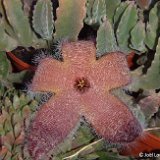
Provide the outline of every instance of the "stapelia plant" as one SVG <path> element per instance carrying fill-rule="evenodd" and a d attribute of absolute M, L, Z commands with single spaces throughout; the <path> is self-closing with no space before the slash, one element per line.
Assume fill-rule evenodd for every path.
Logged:
<path fill-rule="evenodd" d="M 26 71 L 17 74 L 13 73 L 4 52 L 1 53 L 0 60 L 0 78 L 0 98 L 1 104 L 0 127 L 1 145 L 0 158 L 5 160 L 12 159 L 101 159 L 126 159 L 115 153 L 107 152 L 109 147 L 106 142 L 117 144 L 113 148 L 119 147 L 125 149 L 127 154 L 129 153 L 127 148 L 131 149 L 129 144 L 135 144 L 134 139 L 138 136 L 144 136 L 142 130 L 152 126 L 156 127 L 159 126 L 159 87 L 160 78 L 159 65 L 160 61 L 159 54 L 160 50 L 159 33 L 159 3 L 155 0 L 131 0 L 111 0 L 36 0 L 0 0 L 0 11 L 1 15 L 0 32 L 0 51 L 11 51 L 15 49 L 20 46 L 25 47 L 26 51 L 30 49 L 39 50 L 41 59 L 29 90 L 36 92 L 49 92 L 43 103 L 36 112 L 32 101 L 25 93 L 14 88 L 14 83 L 23 83 L 22 79 L 26 79 Z M 90 41 L 79 41 L 85 35 L 85 39 L 89 39 L 83 32 L 87 28 L 91 29 L 86 32 L 92 37 Z M 130 72 L 125 59 L 132 54 L 134 58 L 130 60 L 132 68 Z M 137 152 L 134 149 L 134 155 L 138 154 L 141 150 L 139 146 Z M 95 32 L 95 35 L 90 35 L 89 31 Z M 154 148 L 149 149 L 142 149 L 149 152 Z M 54 60 L 59 58 L 63 61 Z M 104 138 L 99 141 L 99 137 Z M 63 39 L 67 39 L 66 43 Z M 23 122 L 27 122 L 27 126 Z M 30 116 L 34 113 L 35 116 Z"/>
<path fill-rule="evenodd" d="M 47 152 L 52 149 L 56 149 L 57 145 L 63 141 L 73 130 L 83 116 L 89 124 L 93 127 L 98 135 L 113 143 L 120 143 L 133 141 L 137 136 L 141 134 L 142 130 L 141 126 L 134 116 L 124 104 L 112 95 L 111 96 L 110 90 L 127 84 L 130 82 L 130 78 L 125 56 L 121 53 L 117 52 L 108 54 L 109 55 L 103 57 L 98 60 L 95 59 L 96 51 L 95 47 L 92 42 L 80 41 L 78 42 L 74 42 L 62 44 L 62 48 L 63 62 L 56 61 L 52 58 L 46 58 L 41 61 L 32 82 L 31 89 L 32 91 L 41 92 L 47 91 L 48 92 L 54 92 L 55 96 L 53 97 L 40 109 L 35 118 L 30 131 L 28 142 L 28 148 L 32 157 L 35 159 L 46 159 Z"/>

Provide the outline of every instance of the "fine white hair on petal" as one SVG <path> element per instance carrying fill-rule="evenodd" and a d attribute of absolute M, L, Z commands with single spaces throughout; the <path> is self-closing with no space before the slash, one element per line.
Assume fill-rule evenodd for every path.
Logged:
<path fill-rule="evenodd" d="M 36 65 L 38 65 L 40 62 L 41 61 L 46 58 L 51 57 L 51 56 L 48 51 L 47 49 L 41 49 L 36 51 L 38 52 L 35 54 L 33 60 L 32 58 L 32 62 Z"/>
<path fill-rule="evenodd" d="M 68 43 L 68 39 L 66 38 L 62 39 L 59 39 L 55 41 L 52 42 L 49 47 L 49 51 L 51 54 L 51 56 L 52 54 L 54 58 L 58 60 L 63 60 L 62 51 L 62 46 L 66 43 Z"/>
<path fill-rule="evenodd" d="M 39 106 L 40 106 L 47 102 L 54 94 L 50 92 L 46 92 L 44 93 L 40 93 L 40 97 Z"/>
<path fill-rule="evenodd" d="M 42 48 L 42 49 L 37 50 L 32 60 L 33 64 L 38 65 L 42 60 L 46 58 L 50 58 L 50 57 L 61 61 L 63 60 L 62 53 L 62 48 L 63 44 L 68 42 L 68 40 L 66 39 L 60 39 L 55 41 L 54 41 L 50 43 L 48 48 L 46 49 Z"/>

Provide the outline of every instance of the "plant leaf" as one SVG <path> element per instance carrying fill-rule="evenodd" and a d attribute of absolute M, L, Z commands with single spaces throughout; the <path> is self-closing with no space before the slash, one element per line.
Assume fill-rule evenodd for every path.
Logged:
<path fill-rule="evenodd" d="M 2 2 L 0 2 L 0 12 L 2 16 L 1 19 L 1 25 L 12 38 L 15 37 L 15 34 L 13 29 L 8 22 L 6 17 L 4 8 Z"/>
<path fill-rule="evenodd" d="M 17 41 L 15 40 L 7 34 L 5 32 L 2 26 L 2 24 L 0 24 L 0 51 L 10 51 L 16 48 L 17 46 Z"/>
<path fill-rule="evenodd" d="M 1 144 L 1 148 L 5 148 L 6 145 L 7 150 L 8 148 L 6 155 L 5 153 L 4 159 L 9 160 L 13 159 L 14 160 L 19 160 L 24 158 L 26 159 L 26 157 L 25 152 L 23 158 L 20 156 L 23 152 L 24 138 L 25 138 L 24 129 L 25 131 L 28 127 L 28 123 L 27 125 L 26 121 L 30 121 L 31 114 L 35 111 L 37 104 L 32 104 L 33 100 L 27 95 L 21 91 L 18 91 L 13 88 L 11 89 L 5 89 L 2 96 L 0 100 L 1 107 L 0 124 L 0 132 Z M 30 107 L 34 108 L 34 111 L 28 112 L 30 109 Z M 2 157 L 1 152 L 3 155 L 4 151 L 2 153 L 0 150 L 0 157 Z M 24 106 L 24 103 L 28 104 Z M 11 102 L 6 102 L 6 101 L 10 101 Z M 7 153 L 10 152 L 10 154 Z M 27 116 L 24 115 L 29 115 Z"/>
<path fill-rule="evenodd" d="M 115 12 L 116 9 L 121 2 L 120 0 L 111 0 L 113 1 L 109 0 L 105 0 L 106 2 L 106 11 L 107 19 L 109 19 L 111 23 L 112 21 L 113 23 L 113 19 Z"/>
<path fill-rule="evenodd" d="M 124 52 L 129 52 L 131 49 L 130 50 L 128 46 L 130 34 L 131 29 L 135 26 L 136 23 L 138 18 L 137 14 L 137 10 L 135 5 L 132 1 L 128 6 L 124 12 L 122 16 L 116 32 L 117 34 L 117 38 L 118 44 L 120 48 L 121 51 Z"/>
<path fill-rule="evenodd" d="M 158 14 L 160 14 L 160 3 L 158 3 L 154 6 L 153 10 L 152 8 L 149 14 L 149 21 L 147 25 L 146 32 L 145 44 L 151 49 L 154 49 L 156 41 L 157 41 L 158 34 L 159 20 Z"/>
<path fill-rule="evenodd" d="M 70 39 L 71 40 L 77 40 L 78 36 L 79 33 L 83 26 L 83 20 L 86 14 L 85 7 L 86 0 L 59 0 L 59 7 L 57 13 L 57 20 L 55 24 L 56 32 L 55 38 L 57 39 L 62 38 L 66 38 L 66 37 Z"/>
<path fill-rule="evenodd" d="M 74 159 L 72 160 L 76 159 L 74 160 L 79 159 L 80 159 L 85 156 L 95 151 L 100 151 L 105 148 L 104 142 L 105 143 L 103 139 L 99 139 L 101 140 L 98 140 L 94 142 L 83 147 L 75 153 L 67 157 L 63 158 L 65 160 Z"/>
<path fill-rule="evenodd" d="M 103 139 L 98 139 L 100 140 L 97 140 L 87 145 L 86 145 L 79 150 L 75 153 L 70 155 L 71 156 L 66 156 L 66 157 L 62 159 L 65 160 L 92 160 L 96 159 L 101 160 L 128 160 L 130 159 L 123 157 L 125 156 L 120 156 L 116 150 L 115 148 L 113 153 L 112 149 L 110 152 L 106 149 L 111 149 L 113 148 L 111 144 L 110 145 L 109 147 L 108 147 Z"/>
<path fill-rule="evenodd" d="M 9 74 L 9 73 L 11 70 L 11 66 L 8 60 L 5 52 L 0 52 L 0 80 L 5 80 Z"/>
<path fill-rule="evenodd" d="M 140 104 L 141 109 L 143 112 L 147 121 L 149 121 L 154 114 L 158 112 L 158 110 L 160 107 L 160 96 L 158 96 L 155 94 L 151 95 L 148 95 L 150 96 L 144 98 L 139 101 L 139 106 Z"/>
<path fill-rule="evenodd" d="M 98 57 L 102 55 L 107 52 L 108 53 L 113 52 L 118 50 L 118 49 L 115 36 L 114 33 L 113 27 L 111 23 L 110 24 L 109 20 L 106 20 L 99 28 L 98 32 L 97 33 L 97 55 Z"/>
<path fill-rule="evenodd" d="M 4 0 L 3 2 L 7 18 L 9 22 L 13 28 L 16 34 L 18 42 L 23 46 L 31 46 L 32 43 L 33 33 L 31 30 L 28 17 L 27 18 L 22 9 L 22 2 L 19 0 Z"/>
<path fill-rule="evenodd" d="M 8 80 L 12 83 L 22 83 L 24 81 L 24 77 L 28 76 L 28 72 L 25 70 L 20 72 L 14 73 L 10 73 L 8 77 Z"/>
<path fill-rule="evenodd" d="M 34 30 L 44 39 L 48 40 L 52 39 L 53 32 L 54 28 L 53 11 L 53 9 L 52 5 L 51 0 L 38 0 L 36 4 L 34 9 L 33 16 L 33 22 L 32 20 Z"/>
<path fill-rule="evenodd" d="M 131 33 L 131 44 L 130 46 L 131 48 L 136 50 L 140 52 L 145 52 L 146 50 L 145 43 L 144 45 L 145 33 L 145 24 L 140 20 L 135 26 L 132 30 Z"/>
<path fill-rule="evenodd" d="M 18 95 L 14 95 L 13 100 L 13 106 L 16 110 L 20 105 L 20 101 Z"/>
<path fill-rule="evenodd" d="M 114 15 L 113 20 L 115 31 L 116 31 L 121 18 L 124 12 L 129 4 L 128 2 L 124 2 L 120 3 L 120 4 L 117 8 Z"/>
<path fill-rule="evenodd" d="M 86 24 L 91 25 L 97 27 L 102 23 L 103 19 L 105 19 L 106 15 L 106 5 L 105 0 L 87 0 L 86 6 L 87 8 L 86 18 L 84 20 Z"/>
<path fill-rule="evenodd" d="M 139 88 L 144 89 L 159 89 L 160 87 L 160 39 L 159 39 L 155 55 L 150 68 L 148 69 L 146 74 L 138 77 L 138 78 L 135 79 L 134 83 L 131 83 L 130 87 L 135 90 L 138 90 Z"/>

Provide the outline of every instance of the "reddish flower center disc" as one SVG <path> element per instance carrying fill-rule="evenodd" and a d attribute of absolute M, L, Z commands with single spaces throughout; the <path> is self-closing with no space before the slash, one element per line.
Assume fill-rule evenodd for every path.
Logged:
<path fill-rule="evenodd" d="M 90 84 L 87 78 L 81 77 L 83 78 L 77 78 L 75 81 L 75 82 L 74 86 L 76 90 L 82 93 L 86 92 L 90 87 Z"/>

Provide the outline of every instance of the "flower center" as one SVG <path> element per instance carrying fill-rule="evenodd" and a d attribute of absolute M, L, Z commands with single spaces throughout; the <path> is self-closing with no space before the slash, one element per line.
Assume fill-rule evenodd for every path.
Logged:
<path fill-rule="evenodd" d="M 86 92 L 90 87 L 90 84 L 88 80 L 86 80 L 88 79 L 83 77 L 81 78 L 77 78 L 75 81 L 74 88 L 75 86 L 76 90 L 82 93 Z"/>

